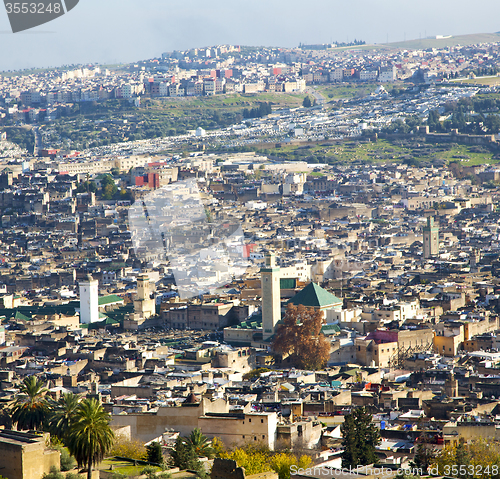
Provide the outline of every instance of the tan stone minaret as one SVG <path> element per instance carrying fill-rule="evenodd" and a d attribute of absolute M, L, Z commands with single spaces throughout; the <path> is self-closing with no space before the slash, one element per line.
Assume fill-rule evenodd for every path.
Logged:
<path fill-rule="evenodd" d="M 148 276 L 145 274 L 139 274 L 137 281 L 137 294 L 134 300 L 134 312 L 140 315 L 140 317 L 146 319 L 156 314 L 155 301 L 154 299 L 150 299 L 150 282 Z"/>
<path fill-rule="evenodd" d="M 265 255 L 265 265 L 261 270 L 262 307 L 262 319 L 263 339 L 266 340 L 274 334 L 276 324 L 281 318 L 280 282 L 280 267 L 276 265 L 275 255 L 270 253 Z"/>

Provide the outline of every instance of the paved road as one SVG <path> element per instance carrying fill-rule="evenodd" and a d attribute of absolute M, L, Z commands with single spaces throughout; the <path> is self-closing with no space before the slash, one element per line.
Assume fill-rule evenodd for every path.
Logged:
<path fill-rule="evenodd" d="M 34 151 L 33 153 L 35 157 L 37 157 L 40 149 L 42 149 L 43 145 L 42 144 L 42 136 L 39 130 L 39 127 L 34 127 L 33 129 L 33 133 L 35 138 Z"/>
<path fill-rule="evenodd" d="M 326 100 L 324 96 L 320 93 L 316 91 L 317 90 L 313 87 L 308 87 L 306 90 L 307 93 L 311 95 L 315 98 L 318 105 L 324 108 Z"/>

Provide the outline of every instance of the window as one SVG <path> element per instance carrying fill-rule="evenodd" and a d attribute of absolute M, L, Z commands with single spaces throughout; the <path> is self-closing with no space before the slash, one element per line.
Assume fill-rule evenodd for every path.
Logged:
<path fill-rule="evenodd" d="M 265 420 L 261 419 L 261 423 L 264 423 L 264 421 Z"/>
<path fill-rule="evenodd" d="M 254 436 L 254 440 L 257 441 L 257 436 Z"/>
<path fill-rule="evenodd" d="M 265 439 L 265 435 L 262 435 L 262 439 Z"/>
<path fill-rule="evenodd" d="M 249 423 L 251 423 L 251 418 L 249 418 Z"/>

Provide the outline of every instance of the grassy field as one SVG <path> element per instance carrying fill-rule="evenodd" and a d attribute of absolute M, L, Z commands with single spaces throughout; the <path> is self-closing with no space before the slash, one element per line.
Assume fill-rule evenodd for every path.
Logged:
<path fill-rule="evenodd" d="M 252 108 L 263 102 L 272 102 L 275 108 L 291 108 L 301 106 L 304 98 L 305 94 L 295 93 L 291 94 L 287 93 L 269 93 L 247 94 L 236 94 L 230 94 L 201 97 L 188 97 L 153 99 L 145 100 L 144 104 L 149 106 L 139 108 L 137 113 L 145 113 L 145 110 L 162 112 L 166 107 L 170 113 L 175 113 L 177 109 L 179 114 L 186 114 L 182 112 L 197 111 L 201 109 L 213 109 L 232 110 L 239 111 L 245 108 Z"/>
<path fill-rule="evenodd" d="M 454 80 L 451 80 L 451 82 L 465 83 L 469 84 L 486 85 L 491 86 L 500 85 L 500 77 L 494 76 L 490 76 L 486 77 L 478 77 L 474 79 L 470 79 L 462 80 L 458 79 Z"/>
<path fill-rule="evenodd" d="M 457 161 L 466 166 L 497 163 L 493 153 L 485 149 L 475 146 L 436 144 L 425 143 L 421 144 L 409 142 L 382 140 L 375 142 L 363 142 L 354 140 L 339 142 L 320 142 L 297 145 L 284 145 L 279 148 L 269 148 L 262 150 L 267 154 L 274 155 L 287 160 L 302 160 L 329 164 L 359 162 L 367 163 L 388 162 L 401 162 L 413 159 L 424 161 L 447 163 Z"/>
<path fill-rule="evenodd" d="M 184 134 L 199 127 L 209 130 L 226 127 L 239 122 L 244 118 L 245 110 L 257 109 L 261 103 L 271 102 L 273 109 L 301 107 L 305 94 L 264 93 L 260 94 L 228 94 L 209 97 L 143 98 L 139 109 L 125 101 L 111 100 L 97 104 L 79 103 L 68 116 L 43 126 L 46 144 L 58 149 L 69 143 L 69 147 L 76 150 L 130 140 L 147 139 Z"/>
<path fill-rule="evenodd" d="M 113 458 L 109 458 L 102 461 L 99 466 L 99 469 L 104 471 L 106 470 L 110 470 L 111 466 L 113 466 L 113 471 L 122 474 L 129 476 L 135 476 L 140 475 L 142 470 L 147 466 L 143 465 L 139 465 L 135 466 L 130 462 L 117 459 Z M 158 471 L 162 470 L 158 467 L 154 468 Z"/>
<path fill-rule="evenodd" d="M 364 45 L 358 45 L 338 47 L 329 49 L 328 52 L 341 51 L 365 51 L 363 52 L 372 51 L 390 50 L 392 45 L 380 44 L 366 44 Z"/>
<path fill-rule="evenodd" d="M 354 83 L 342 83 L 318 86 L 314 89 L 324 96 L 326 100 L 334 100 L 358 98 L 364 97 L 375 91 L 380 84 L 372 83 L 366 83 L 362 84 Z"/>
<path fill-rule="evenodd" d="M 496 33 L 478 33 L 480 34 L 475 34 L 452 36 L 449 38 L 438 39 L 434 38 L 427 38 L 410 40 L 401 42 L 390 43 L 385 46 L 391 47 L 409 49 L 443 48 L 460 45 L 468 45 L 482 43 L 491 43 L 500 41 L 500 34 Z"/>

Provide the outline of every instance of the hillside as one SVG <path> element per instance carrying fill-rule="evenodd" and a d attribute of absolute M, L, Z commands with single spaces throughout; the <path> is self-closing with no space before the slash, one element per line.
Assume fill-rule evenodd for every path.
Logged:
<path fill-rule="evenodd" d="M 414 49 L 441 48 L 459 45 L 468 45 L 482 43 L 500 42 L 500 33 L 478 33 L 480 34 L 475 34 L 452 36 L 448 38 L 439 39 L 433 38 L 428 38 L 411 40 L 400 42 L 390 43 L 385 46 L 387 46 L 395 48 Z"/>

